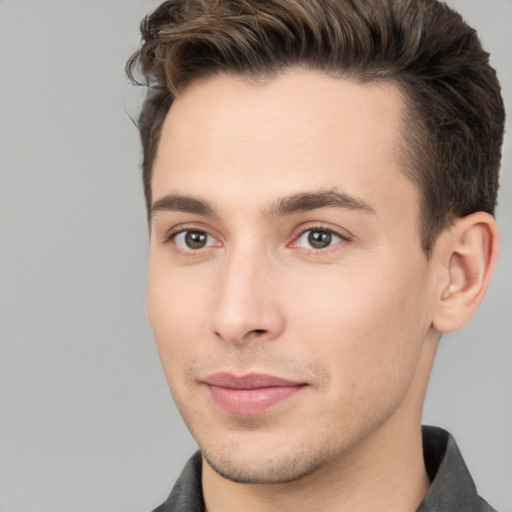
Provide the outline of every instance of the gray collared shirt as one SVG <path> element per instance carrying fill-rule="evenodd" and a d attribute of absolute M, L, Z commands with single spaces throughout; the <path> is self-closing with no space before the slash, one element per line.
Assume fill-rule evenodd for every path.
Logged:
<path fill-rule="evenodd" d="M 485 500 L 478 495 L 476 488 L 454 439 L 447 431 L 435 427 L 423 427 L 423 445 L 425 465 L 432 483 L 426 497 L 417 512 L 497 512 Z M 202 458 L 198 451 L 187 463 L 175 484 L 169 497 L 163 504 L 156 508 L 153 512 L 204 512 L 204 504 L 201 483 L 201 476 Z"/>

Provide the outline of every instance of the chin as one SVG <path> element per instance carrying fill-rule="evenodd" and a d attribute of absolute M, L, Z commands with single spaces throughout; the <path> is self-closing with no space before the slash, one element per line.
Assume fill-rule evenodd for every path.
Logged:
<path fill-rule="evenodd" d="M 274 484 L 294 482 L 314 473 L 328 463 L 327 459 L 318 454 L 314 454 L 303 451 L 296 453 L 289 453 L 289 446 L 286 454 L 271 453 L 266 457 L 255 457 L 248 453 L 232 452 L 218 454 L 208 450 L 201 450 L 204 459 L 213 470 L 222 477 L 235 483 L 250 484 Z"/>

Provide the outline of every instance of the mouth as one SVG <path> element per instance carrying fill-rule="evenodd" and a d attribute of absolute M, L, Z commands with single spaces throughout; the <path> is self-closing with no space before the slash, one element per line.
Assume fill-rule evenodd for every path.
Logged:
<path fill-rule="evenodd" d="M 253 415 L 262 413 L 274 406 L 291 398 L 305 387 L 306 383 L 296 382 L 270 375 L 258 374 L 250 374 L 239 376 L 228 373 L 217 373 L 207 377 L 203 382 L 206 386 L 213 402 L 226 412 L 239 415 Z"/>

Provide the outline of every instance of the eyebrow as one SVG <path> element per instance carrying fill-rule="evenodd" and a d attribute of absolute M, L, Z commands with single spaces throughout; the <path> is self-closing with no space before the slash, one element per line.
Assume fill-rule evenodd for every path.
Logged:
<path fill-rule="evenodd" d="M 334 190 L 326 191 L 296 193 L 276 200 L 264 213 L 267 217 L 277 217 L 295 214 L 323 208 L 338 208 L 375 214 L 375 210 L 362 200 Z M 216 211 L 208 201 L 194 197 L 177 194 L 169 194 L 154 202 L 151 208 L 151 218 L 158 212 L 174 211 L 197 214 L 208 217 L 218 217 Z"/>
<path fill-rule="evenodd" d="M 282 216 L 306 212 L 312 210 L 323 208 L 339 208 L 347 210 L 359 211 L 367 213 L 375 214 L 375 210 L 369 205 L 362 200 L 334 190 L 329 191 L 309 192 L 295 194 L 276 200 L 266 213 L 267 216 Z"/>
<path fill-rule="evenodd" d="M 198 214 L 202 216 L 213 217 L 217 216 L 212 206 L 207 201 L 193 197 L 176 194 L 169 194 L 154 202 L 151 207 L 151 217 L 153 217 L 156 213 L 166 211 L 175 211 Z"/>

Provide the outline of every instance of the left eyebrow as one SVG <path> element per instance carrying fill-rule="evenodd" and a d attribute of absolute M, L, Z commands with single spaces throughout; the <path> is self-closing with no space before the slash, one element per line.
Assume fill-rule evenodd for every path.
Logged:
<path fill-rule="evenodd" d="M 268 217 L 283 216 L 300 213 L 322 208 L 339 208 L 347 210 L 358 211 L 375 214 L 375 210 L 369 205 L 360 199 L 337 191 L 320 191 L 318 192 L 308 192 L 293 194 L 276 200 L 265 213 Z"/>

